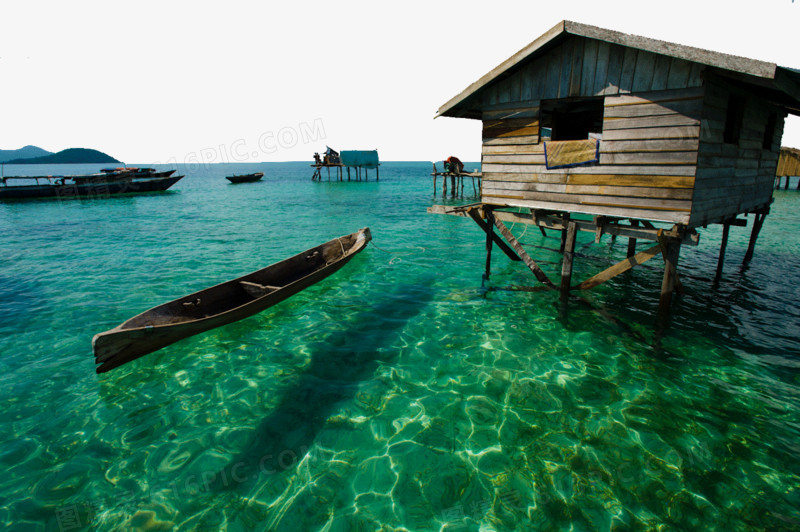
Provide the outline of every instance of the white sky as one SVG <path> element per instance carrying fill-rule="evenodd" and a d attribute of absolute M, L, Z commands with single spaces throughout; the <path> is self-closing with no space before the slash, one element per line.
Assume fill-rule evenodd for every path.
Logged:
<path fill-rule="evenodd" d="M 127 163 L 308 160 L 327 144 L 337 149 L 378 149 L 382 160 L 438 160 L 452 154 L 473 162 L 480 159 L 480 123 L 469 119 L 432 118 L 438 108 L 464 88 L 563 19 L 800 68 L 797 39 L 800 28 L 800 4 L 791 0 L 731 1 L 583 1 L 381 2 L 155 1 L 117 2 L 3 0 L 0 6 L 0 149 L 15 149 L 31 143 L 54 152 L 75 146 L 99 149 Z M 782 144 L 800 148 L 800 117 L 789 116 Z"/>

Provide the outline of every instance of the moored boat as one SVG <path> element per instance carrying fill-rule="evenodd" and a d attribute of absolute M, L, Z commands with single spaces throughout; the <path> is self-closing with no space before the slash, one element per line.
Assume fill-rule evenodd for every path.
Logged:
<path fill-rule="evenodd" d="M 267 309 L 338 271 L 363 249 L 372 238 L 368 227 L 357 232 L 334 239 L 279 262 L 243 276 L 179 298 L 146 311 L 105 332 L 95 335 L 92 341 L 97 373 L 105 372 L 183 339 L 245 318 Z"/>
<path fill-rule="evenodd" d="M 157 172 L 159 171 L 153 171 L 149 177 L 168 177 L 172 175 L 177 170 L 173 169 L 172 170 Z"/>
<path fill-rule="evenodd" d="M 226 176 L 226 178 L 233 183 L 237 183 L 254 182 L 259 180 L 264 176 L 263 172 L 258 172 L 256 173 L 241 175 Z"/>
<path fill-rule="evenodd" d="M 153 168 L 125 167 L 119 167 L 117 168 L 105 168 L 101 169 L 101 172 L 108 175 L 114 175 L 119 174 L 132 173 L 134 177 L 170 177 L 176 170 L 174 169 L 160 172 Z"/>
<path fill-rule="evenodd" d="M 179 181 L 183 176 L 138 179 L 130 172 L 121 172 L 114 174 L 95 174 L 79 176 L 11 176 L 3 178 L 0 188 L 0 200 L 13 199 L 46 198 L 68 198 L 72 197 L 101 198 L 111 195 L 162 191 L 166 190 Z M 36 184 L 27 184 L 8 186 L 7 181 L 11 179 L 35 180 Z M 39 183 L 41 179 L 45 180 L 45 184 Z"/>

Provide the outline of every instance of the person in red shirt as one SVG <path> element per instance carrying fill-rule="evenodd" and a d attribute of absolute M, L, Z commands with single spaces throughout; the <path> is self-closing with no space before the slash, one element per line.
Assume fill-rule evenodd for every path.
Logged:
<path fill-rule="evenodd" d="M 455 174 L 459 174 L 463 172 L 464 164 L 458 158 L 454 156 L 449 156 L 445 161 L 445 171 L 450 172 Z"/>

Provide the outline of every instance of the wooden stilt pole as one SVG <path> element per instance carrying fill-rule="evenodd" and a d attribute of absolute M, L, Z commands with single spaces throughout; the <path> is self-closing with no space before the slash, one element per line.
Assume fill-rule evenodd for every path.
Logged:
<path fill-rule="evenodd" d="M 629 238 L 628 243 L 627 253 L 627 257 L 633 257 L 636 253 L 636 248 L 637 242 L 636 238 Z M 631 227 L 638 227 L 639 223 L 638 220 L 631 220 Z"/>
<path fill-rule="evenodd" d="M 756 242 L 760 231 L 767 213 L 762 211 L 763 212 L 756 212 L 750 239 L 747 251 L 744 257 L 743 263 L 748 263 L 752 259 Z"/>
<path fill-rule="evenodd" d="M 561 232 L 561 237 L 560 252 L 564 253 L 566 244 L 567 236 L 567 230 L 569 225 L 570 219 L 570 213 L 565 213 L 562 217 L 563 228 Z M 544 231 L 542 231 L 542 232 L 544 236 Z"/>
<path fill-rule="evenodd" d="M 491 254 L 493 243 L 493 237 L 494 235 L 493 226 L 496 222 L 492 210 L 489 208 L 485 208 L 485 213 L 487 221 L 488 231 L 487 229 L 486 248 L 486 262 L 485 267 L 484 280 L 488 281 L 490 277 L 491 258 Z"/>
<path fill-rule="evenodd" d="M 376 181 L 379 181 L 379 167 L 376 166 Z"/>
<path fill-rule="evenodd" d="M 569 292 L 571 284 L 572 271 L 577 229 L 577 223 L 570 221 L 567 226 L 566 230 L 566 238 L 562 261 L 561 284 L 560 288 L 563 295 Z"/>
<path fill-rule="evenodd" d="M 350 167 L 347 167 L 348 181 L 350 181 L 351 180 Z"/>
<path fill-rule="evenodd" d="M 659 305 L 659 314 L 664 315 L 668 314 L 672 299 L 673 292 L 676 286 L 677 278 L 677 267 L 681 243 L 678 239 L 663 239 L 663 244 L 666 248 L 663 253 L 665 263 Z"/>
<path fill-rule="evenodd" d="M 508 258 L 514 261 L 521 261 L 522 259 L 494 232 L 492 224 L 486 222 L 480 215 L 478 209 L 473 208 L 466 211 L 467 215 L 474 220 L 479 227 L 488 235 L 490 235 L 493 241 Z"/>
<path fill-rule="evenodd" d="M 786 181 L 784 189 L 786 189 L 785 190 L 789 188 L 790 176 L 787 175 L 786 177 Z"/>
<path fill-rule="evenodd" d="M 716 272 L 714 280 L 715 284 L 719 283 L 722 274 L 725 254 L 729 234 L 730 224 L 726 221 L 723 225 L 723 229 L 722 238 Z"/>
<path fill-rule="evenodd" d="M 435 163 L 433 163 L 433 192 L 434 196 L 436 195 L 437 175 L 437 171 Z"/>

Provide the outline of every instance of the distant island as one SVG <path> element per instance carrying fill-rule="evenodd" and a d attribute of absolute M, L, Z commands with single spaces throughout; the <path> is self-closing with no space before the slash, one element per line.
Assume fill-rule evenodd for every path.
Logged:
<path fill-rule="evenodd" d="M 120 163 L 122 162 L 104 153 L 93 149 L 75 148 L 71 148 L 55 153 L 49 153 L 45 155 L 25 158 L 18 158 L 1 162 L 5 164 L 58 164 L 113 163 Z M 25 148 L 35 148 L 32 145 Z"/>
<path fill-rule="evenodd" d="M 0 163 L 4 163 L 16 159 L 25 159 L 46 156 L 54 153 L 35 146 L 29 145 L 20 149 L 12 150 L 0 150 Z"/>

